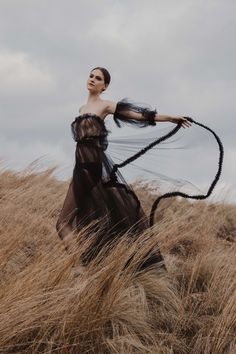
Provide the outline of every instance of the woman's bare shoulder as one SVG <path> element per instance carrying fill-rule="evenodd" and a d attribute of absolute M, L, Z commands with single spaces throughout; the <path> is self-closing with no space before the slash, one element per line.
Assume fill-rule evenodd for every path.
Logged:
<path fill-rule="evenodd" d="M 79 113 L 81 114 L 86 111 L 93 112 L 98 112 L 99 115 L 102 116 L 105 114 L 105 116 L 109 114 L 113 114 L 115 112 L 117 104 L 117 102 L 110 100 L 101 100 L 98 106 L 94 105 L 93 106 L 86 104 L 82 104 L 79 108 Z"/>
<path fill-rule="evenodd" d="M 117 104 L 117 102 L 110 100 L 104 100 L 106 113 L 109 114 L 113 114 L 115 112 Z"/>
<path fill-rule="evenodd" d="M 79 113 L 81 113 L 83 108 L 85 107 L 85 104 L 84 104 L 80 106 L 79 109 Z"/>

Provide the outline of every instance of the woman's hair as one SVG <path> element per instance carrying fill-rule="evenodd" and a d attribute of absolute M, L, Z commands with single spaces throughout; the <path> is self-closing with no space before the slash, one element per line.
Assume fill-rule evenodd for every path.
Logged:
<path fill-rule="evenodd" d="M 105 84 L 108 84 L 109 85 L 111 78 L 110 74 L 107 69 L 106 69 L 102 67 L 96 67 L 91 70 L 92 71 L 96 69 L 98 69 L 103 73 L 104 79 Z"/>

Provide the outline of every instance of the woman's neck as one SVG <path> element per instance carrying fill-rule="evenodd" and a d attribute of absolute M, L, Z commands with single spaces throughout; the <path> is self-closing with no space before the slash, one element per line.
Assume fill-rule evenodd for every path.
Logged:
<path fill-rule="evenodd" d="M 101 97 L 100 99 L 99 94 L 95 93 L 97 94 L 93 94 L 89 93 L 87 100 L 87 104 L 92 103 L 99 101 L 101 101 Z"/>

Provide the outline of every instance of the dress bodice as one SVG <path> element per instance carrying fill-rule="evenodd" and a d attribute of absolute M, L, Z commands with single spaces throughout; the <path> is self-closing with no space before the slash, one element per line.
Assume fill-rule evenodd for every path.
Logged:
<path fill-rule="evenodd" d="M 75 141 L 79 143 L 82 143 L 97 139 L 98 139 L 101 145 L 105 148 L 107 147 L 107 136 L 109 132 L 106 128 L 104 121 L 101 117 L 95 114 L 91 113 L 87 113 L 77 116 L 71 124 L 71 128 L 72 136 Z"/>

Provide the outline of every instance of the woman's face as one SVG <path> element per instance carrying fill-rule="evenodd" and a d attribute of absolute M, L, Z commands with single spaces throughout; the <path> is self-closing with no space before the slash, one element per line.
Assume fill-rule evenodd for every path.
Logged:
<path fill-rule="evenodd" d="M 101 93 L 103 88 L 107 88 L 106 87 L 104 80 L 103 72 L 98 69 L 94 69 L 96 70 L 91 71 L 89 77 L 87 81 L 87 87 L 90 92 L 96 92 Z"/>

